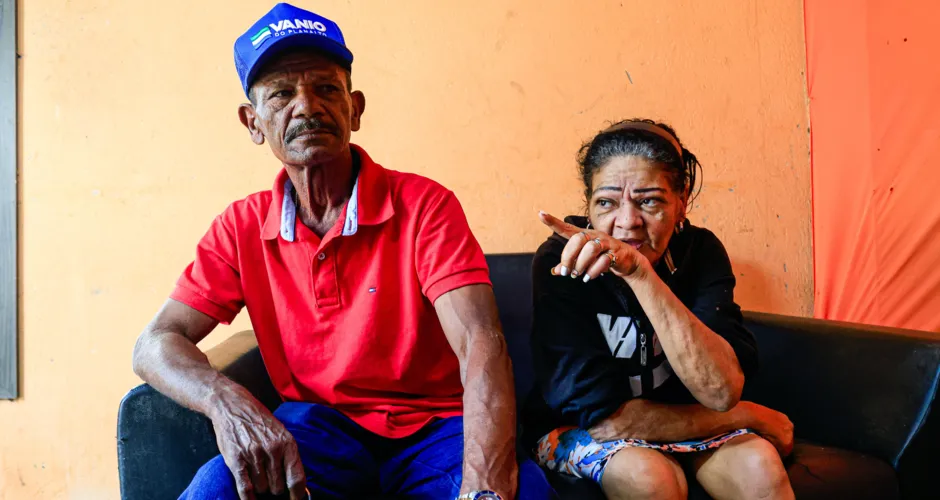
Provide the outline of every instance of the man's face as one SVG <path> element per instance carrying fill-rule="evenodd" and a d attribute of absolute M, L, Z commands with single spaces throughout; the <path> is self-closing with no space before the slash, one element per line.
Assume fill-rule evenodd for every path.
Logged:
<path fill-rule="evenodd" d="M 360 130 L 360 118 L 365 106 L 365 99 L 361 92 L 350 92 L 348 71 L 326 57 L 312 51 L 291 51 L 279 56 L 267 64 L 251 87 L 252 104 L 243 104 L 239 110 L 241 121 L 250 130 L 253 141 L 260 145 L 267 139 L 275 156 L 285 164 L 304 166 L 325 162 L 337 157 L 347 149 L 352 131 Z"/>

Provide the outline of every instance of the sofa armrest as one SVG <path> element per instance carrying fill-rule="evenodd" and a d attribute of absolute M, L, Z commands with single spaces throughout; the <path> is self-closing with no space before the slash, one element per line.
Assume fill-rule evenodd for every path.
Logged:
<path fill-rule="evenodd" d="M 908 447 L 917 437 L 926 420 L 934 400 L 940 375 L 940 339 L 933 333 L 749 312 L 745 312 L 746 325 L 756 336 L 759 347 L 760 373 L 745 384 L 744 398 L 786 413 L 794 423 L 797 437 L 815 442 L 870 454 L 896 466 Z"/>
<path fill-rule="evenodd" d="M 177 498 L 186 487 L 200 466 L 219 453 L 210 421 L 204 416 L 180 406 L 148 385 L 144 384 L 133 388 L 121 401 L 118 414 L 117 445 L 120 489 L 122 500 L 143 500 L 153 498 Z"/>
<path fill-rule="evenodd" d="M 211 422 L 204 416 L 179 405 L 145 383 L 131 390 L 121 401 L 118 414 L 117 445 L 121 497 L 125 500 L 140 500 L 156 498 L 177 498 L 187 486 L 199 468 L 218 453 Z M 207 352 L 210 363 L 231 379 L 245 386 L 265 405 L 273 409 L 280 401 L 270 382 L 258 351 L 253 332 L 238 333 Z"/>

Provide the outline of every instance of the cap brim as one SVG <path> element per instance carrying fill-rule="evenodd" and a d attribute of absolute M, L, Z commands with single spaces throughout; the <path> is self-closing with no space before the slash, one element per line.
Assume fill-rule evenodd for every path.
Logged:
<path fill-rule="evenodd" d="M 351 70 L 353 55 L 347 48 L 325 36 L 313 34 L 300 33 L 275 39 L 264 48 L 262 53 L 254 63 L 245 78 L 245 89 L 246 95 L 254 80 L 268 62 L 286 51 L 299 48 L 308 48 L 319 52 L 333 60 L 344 69 Z"/>

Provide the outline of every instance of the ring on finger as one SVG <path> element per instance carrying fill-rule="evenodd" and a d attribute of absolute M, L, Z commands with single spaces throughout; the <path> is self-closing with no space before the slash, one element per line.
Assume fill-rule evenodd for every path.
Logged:
<path fill-rule="evenodd" d="M 612 267 L 616 265 L 617 261 L 615 254 L 610 251 L 608 251 L 604 254 L 607 256 L 610 261 L 610 267 Z"/>

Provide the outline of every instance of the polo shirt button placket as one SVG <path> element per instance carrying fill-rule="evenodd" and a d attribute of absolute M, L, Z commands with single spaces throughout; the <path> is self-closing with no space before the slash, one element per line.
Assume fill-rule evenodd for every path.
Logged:
<path fill-rule="evenodd" d="M 314 279 L 315 283 L 314 288 L 318 306 L 326 307 L 339 305 L 338 288 L 335 263 L 331 261 L 327 261 L 327 255 L 325 251 L 322 251 L 316 255 L 316 260 L 314 263 Z"/>

